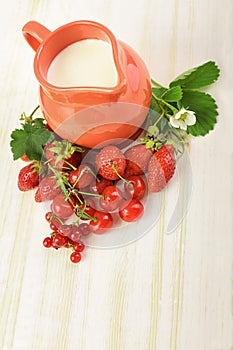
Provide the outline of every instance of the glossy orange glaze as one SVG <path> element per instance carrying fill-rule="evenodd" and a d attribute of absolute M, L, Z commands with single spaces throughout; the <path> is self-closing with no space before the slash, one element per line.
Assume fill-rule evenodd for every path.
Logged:
<path fill-rule="evenodd" d="M 36 51 L 34 66 L 35 75 L 40 85 L 39 95 L 41 108 L 48 124 L 60 136 L 88 148 L 94 147 L 100 143 L 109 144 L 114 140 L 131 138 L 138 130 L 145 120 L 151 100 L 151 89 L 150 76 L 145 64 L 136 52 L 128 45 L 116 39 L 114 35 L 104 26 L 96 22 L 88 21 L 76 21 L 65 25 L 52 32 L 37 22 L 31 20 L 23 28 L 23 35 L 32 48 Z M 118 84 L 112 88 L 72 86 L 67 88 L 55 86 L 47 82 L 47 71 L 52 61 L 59 52 L 72 43 L 85 39 L 98 39 L 106 41 L 112 45 L 113 55 L 118 75 Z"/>

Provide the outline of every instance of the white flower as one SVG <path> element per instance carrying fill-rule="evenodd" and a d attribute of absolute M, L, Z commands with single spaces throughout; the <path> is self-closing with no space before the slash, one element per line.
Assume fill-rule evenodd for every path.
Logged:
<path fill-rule="evenodd" d="M 170 118 L 170 122 L 173 127 L 175 128 L 179 128 L 186 131 L 188 126 L 194 125 L 196 123 L 196 119 L 195 112 L 187 110 L 184 108 L 183 108 L 175 114 L 175 116 Z"/>

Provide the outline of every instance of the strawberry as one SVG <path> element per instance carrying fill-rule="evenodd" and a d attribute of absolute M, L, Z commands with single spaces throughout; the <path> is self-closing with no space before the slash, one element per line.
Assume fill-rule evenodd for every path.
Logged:
<path fill-rule="evenodd" d="M 18 176 L 18 187 L 20 191 L 27 191 L 32 189 L 39 185 L 39 162 L 33 162 L 29 164 L 21 169 Z"/>
<path fill-rule="evenodd" d="M 127 163 L 124 175 L 125 179 L 133 175 L 143 175 L 146 171 L 149 161 L 153 154 L 152 150 L 146 148 L 145 144 L 140 144 L 135 146 L 134 146 L 126 151 L 125 154 L 126 161 Z"/>
<path fill-rule="evenodd" d="M 119 179 L 118 173 L 121 177 L 123 175 L 125 170 L 126 164 L 126 160 L 124 154 L 115 146 L 111 145 L 105 147 L 98 153 L 96 157 L 96 161 L 97 169 L 100 175 L 101 175 L 106 179 L 112 180 L 116 180 Z"/>
<path fill-rule="evenodd" d="M 56 187 L 57 182 L 56 179 L 54 179 L 53 175 L 50 174 L 45 177 L 40 181 L 39 186 L 35 194 L 35 201 L 37 202 L 41 202 L 49 200 L 51 200 L 60 193 L 60 187 Z"/>
<path fill-rule="evenodd" d="M 69 168 L 69 164 L 77 168 L 80 164 L 82 159 L 81 152 L 83 151 L 80 147 L 73 145 L 69 142 L 65 140 L 60 141 L 54 140 L 45 146 L 44 151 L 45 158 L 48 160 L 50 165 L 65 170 L 63 169 Z"/>
<path fill-rule="evenodd" d="M 149 162 L 148 169 L 148 187 L 151 192 L 157 192 L 161 191 L 172 177 L 175 171 L 175 165 L 176 163 L 174 155 L 174 148 L 170 145 L 164 145 L 153 155 Z"/>

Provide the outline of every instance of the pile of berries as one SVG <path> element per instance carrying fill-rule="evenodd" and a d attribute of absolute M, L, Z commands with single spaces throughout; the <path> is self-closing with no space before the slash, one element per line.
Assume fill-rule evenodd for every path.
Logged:
<path fill-rule="evenodd" d="M 144 210 L 143 200 L 148 193 L 161 191 L 174 174 L 176 164 L 174 146 L 164 144 L 157 150 L 149 149 L 142 143 L 130 147 L 124 152 L 115 145 L 106 146 L 94 153 L 94 162 L 87 162 L 87 155 L 94 150 L 85 150 L 64 140 L 55 139 L 44 146 L 44 155 L 39 163 L 35 161 L 21 169 L 18 178 L 18 186 L 21 191 L 26 191 L 38 186 L 35 195 L 35 202 L 47 202 L 51 209 L 46 214 L 46 219 L 50 226 L 51 234 L 42 241 L 45 247 L 59 249 L 63 247 L 73 249 L 69 259 L 74 263 L 78 263 L 82 258 L 81 254 L 85 247 L 83 241 L 88 234 L 105 234 L 114 226 L 114 215 L 128 223 L 138 220 L 142 217 Z"/>

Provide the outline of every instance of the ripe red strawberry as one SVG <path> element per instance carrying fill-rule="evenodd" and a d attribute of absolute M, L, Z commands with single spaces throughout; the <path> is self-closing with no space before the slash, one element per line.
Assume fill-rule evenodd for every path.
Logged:
<path fill-rule="evenodd" d="M 176 163 L 174 153 L 174 148 L 170 145 L 164 145 L 154 154 L 150 160 L 148 167 L 148 187 L 151 192 L 159 192 L 164 188 L 166 184 L 172 177 L 174 175 Z"/>
<path fill-rule="evenodd" d="M 55 166 L 60 169 L 64 169 L 69 168 L 69 164 L 74 165 L 72 166 L 78 167 L 80 164 L 82 159 L 82 155 L 81 154 L 82 150 L 80 147 L 73 145 L 69 142 L 65 140 L 59 141 L 55 140 L 46 145 L 44 149 L 44 153 L 45 157 L 49 162 L 51 166 Z"/>
<path fill-rule="evenodd" d="M 124 154 L 115 146 L 111 145 L 105 147 L 100 151 L 96 157 L 96 163 L 98 172 L 105 178 L 111 180 L 115 180 L 119 179 L 118 174 L 121 176 L 123 175 L 125 170 L 126 164 L 126 162 Z M 114 166 L 116 170 L 113 169 Z"/>
<path fill-rule="evenodd" d="M 134 146 L 126 151 L 125 154 L 126 161 L 127 163 L 124 175 L 125 179 L 133 175 L 143 175 L 146 171 L 149 161 L 153 154 L 152 150 L 146 148 L 145 144 L 140 144 L 135 146 Z"/>
<path fill-rule="evenodd" d="M 49 200 L 51 200 L 60 193 L 60 187 L 55 187 L 57 183 L 56 179 L 50 174 L 45 177 L 40 181 L 39 186 L 35 194 L 35 201 L 37 202 L 41 202 Z"/>
<path fill-rule="evenodd" d="M 37 162 L 33 162 L 28 165 L 22 168 L 19 173 L 18 178 L 18 187 L 20 191 L 27 191 L 32 189 L 39 185 L 39 163 Z"/>

